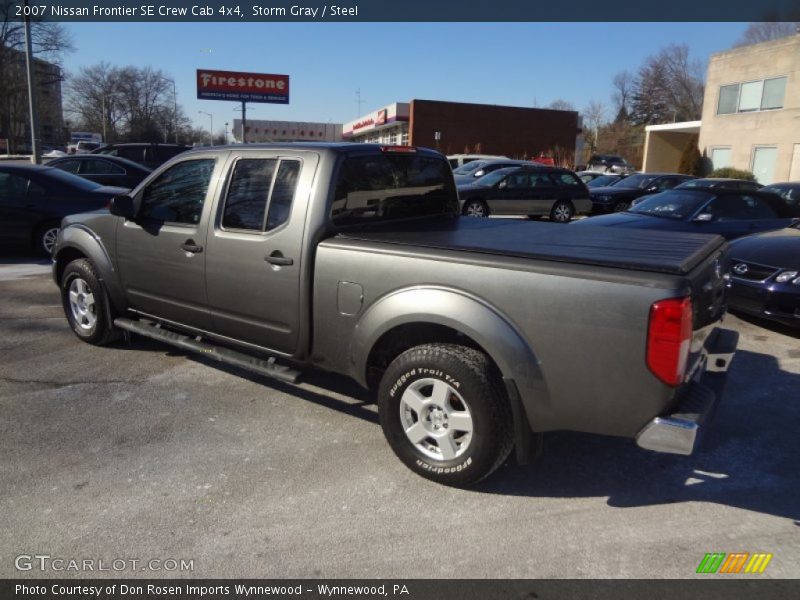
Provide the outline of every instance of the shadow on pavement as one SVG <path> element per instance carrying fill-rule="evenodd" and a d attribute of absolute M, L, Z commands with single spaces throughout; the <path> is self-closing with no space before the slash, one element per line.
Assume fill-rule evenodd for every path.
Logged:
<path fill-rule="evenodd" d="M 795 338 L 800 340 L 800 319 L 797 319 L 798 327 L 791 327 L 781 323 L 735 311 L 730 311 L 739 319 L 755 326 L 763 328 L 773 332 Z"/>

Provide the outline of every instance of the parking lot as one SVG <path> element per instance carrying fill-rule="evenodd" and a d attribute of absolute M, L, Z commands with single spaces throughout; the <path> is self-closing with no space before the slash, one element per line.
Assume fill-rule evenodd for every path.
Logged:
<path fill-rule="evenodd" d="M 193 572 L 156 573 L 133 570 L 91 575 L 227 577 L 632 577 L 691 578 L 706 552 L 767 552 L 775 555 L 762 577 L 800 577 L 800 434 L 800 332 L 729 316 L 726 323 L 741 332 L 740 347 L 731 369 L 726 396 L 699 453 L 687 458 L 640 451 L 632 441 L 568 433 L 548 433 L 541 461 L 526 468 L 508 463 L 488 481 L 469 491 L 443 487 L 416 476 L 397 460 L 384 440 L 371 399 L 351 381 L 312 373 L 297 388 L 221 366 L 138 337 L 103 349 L 79 342 L 69 329 L 46 264 L 19 256 L 0 260 L 0 343 L 3 359 L 0 369 L 0 510 L 5 525 L 0 536 L 0 577 L 85 576 L 79 572 L 18 572 L 13 562 L 19 554 L 44 554 L 65 559 L 193 560 Z"/>

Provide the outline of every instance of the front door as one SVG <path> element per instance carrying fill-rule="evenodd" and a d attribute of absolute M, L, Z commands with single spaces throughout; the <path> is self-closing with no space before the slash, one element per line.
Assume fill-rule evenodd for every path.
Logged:
<path fill-rule="evenodd" d="M 172 165 L 148 183 L 137 195 L 135 202 L 138 208 L 136 220 L 121 220 L 117 226 L 116 253 L 121 279 L 131 307 L 150 315 L 203 330 L 210 329 L 211 323 L 208 312 L 205 282 L 206 249 L 204 248 L 211 201 L 224 160 L 201 155 Z"/>
<path fill-rule="evenodd" d="M 306 200 L 309 194 L 319 155 L 312 152 L 288 153 L 281 151 L 248 152 L 233 164 L 225 191 L 207 239 L 208 250 L 206 261 L 208 300 L 216 333 L 285 354 L 293 354 L 297 348 L 300 319 L 309 317 L 300 312 L 301 273 L 304 261 L 303 248 Z"/>

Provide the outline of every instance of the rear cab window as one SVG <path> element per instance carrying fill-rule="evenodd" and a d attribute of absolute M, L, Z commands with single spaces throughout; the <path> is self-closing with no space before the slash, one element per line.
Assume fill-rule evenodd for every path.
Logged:
<path fill-rule="evenodd" d="M 222 212 L 221 225 L 222 229 L 253 233 L 263 233 L 277 228 L 288 221 L 297 185 L 301 162 L 295 159 L 261 158 L 242 158 L 235 163 L 228 187 Z"/>
<path fill-rule="evenodd" d="M 341 162 L 334 188 L 334 196 L 329 217 L 335 226 L 339 227 L 427 216 L 458 214 L 458 201 L 451 171 L 447 162 L 437 157 L 406 151 L 395 153 L 391 152 L 347 157 Z"/>

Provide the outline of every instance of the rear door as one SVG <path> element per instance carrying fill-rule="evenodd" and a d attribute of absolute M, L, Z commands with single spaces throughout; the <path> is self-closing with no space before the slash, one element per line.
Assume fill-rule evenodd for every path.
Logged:
<path fill-rule="evenodd" d="M 527 172 L 513 172 L 503 179 L 493 191 L 488 201 L 491 214 L 504 215 L 519 215 L 528 214 L 528 210 L 530 209 L 531 195 L 530 179 Z"/>
<path fill-rule="evenodd" d="M 553 180 L 548 173 L 544 171 L 540 173 L 530 173 L 531 197 L 532 202 L 526 214 L 533 215 L 549 215 L 552 207 L 561 192 Z"/>
<path fill-rule="evenodd" d="M 297 349 L 300 320 L 300 276 L 302 264 L 305 214 L 313 178 L 319 158 L 315 152 L 294 152 L 274 151 L 249 152 L 235 159 L 231 167 L 207 240 L 208 250 L 206 259 L 207 292 L 215 333 L 285 354 L 293 354 Z"/>
<path fill-rule="evenodd" d="M 203 330 L 211 329 L 211 321 L 208 311 L 205 281 L 206 250 L 205 243 L 211 204 L 226 154 L 193 155 L 192 159 L 173 164 L 147 183 L 137 194 L 135 201 L 138 209 L 136 220 L 121 220 L 117 227 L 117 265 L 131 307 L 150 315 Z"/>

